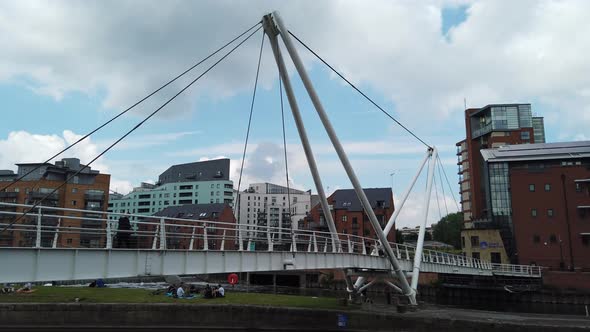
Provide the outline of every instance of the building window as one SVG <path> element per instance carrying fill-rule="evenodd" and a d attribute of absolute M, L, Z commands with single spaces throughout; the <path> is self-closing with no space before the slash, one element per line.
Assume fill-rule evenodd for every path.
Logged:
<path fill-rule="evenodd" d="M 540 236 L 538 235 L 534 235 L 533 238 L 533 243 L 539 243 L 540 241 Z"/>
<path fill-rule="evenodd" d="M 342 216 L 342 222 L 346 222 L 347 220 L 347 215 L 343 215 L 345 216 Z"/>
<path fill-rule="evenodd" d="M 77 193 L 78 189 L 76 188 L 72 188 L 72 193 Z"/>
<path fill-rule="evenodd" d="M 582 240 L 582 243 L 586 246 L 590 245 L 590 235 L 585 234 L 581 236 Z"/>
<path fill-rule="evenodd" d="M 522 131 L 524 132 L 521 132 L 521 139 L 524 140 L 530 140 L 530 132 L 526 131 Z"/>
<path fill-rule="evenodd" d="M 554 216 L 554 212 L 553 209 L 547 209 L 547 215 L 548 217 L 552 217 Z"/>
<path fill-rule="evenodd" d="M 545 184 L 544 189 L 546 192 L 550 191 L 551 189 L 551 185 L 549 184 Z"/>
<path fill-rule="evenodd" d="M 532 217 L 536 217 L 537 215 L 537 210 L 538 209 L 535 208 L 531 209 L 531 215 Z"/>
<path fill-rule="evenodd" d="M 535 190 L 535 185 L 533 184 L 529 184 L 529 190 L 530 192 L 534 192 Z"/>
<path fill-rule="evenodd" d="M 462 236 L 461 239 L 462 246 L 464 249 L 465 245 L 465 237 Z"/>
<path fill-rule="evenodd" d="M 210 184 L 210 188 L 214 189 L 212 188 L 214 188 L 214 184 Z"/>
<path fill-rule="evenodd" d="M 551 243 L 555 243 L 557 242 L 557 238 L 555 234 L 551 234 L 550 237 L 550 241 Z"/>
<path fill-rule="evenodd" d="M 67 244 L 72 244 L 72 242 L 73 242 L 71 238 L 68 238 L 66 241 Z"/>
<path fill-rule="evenodd" d="M 576 192 L 580 192 L 582 191 L 582 187 L 580 183 L 575 183 L 575 188 Z"/>
<path fill-rule="evenodd" d="M 471 239 L 471 245 L 472 247 L 476 247 L 479 246 L 479 237 L 477 236 L 471 236 L 470 241 Z"/>
<path fill-rule="evenodd" d="M 76 206 L 77 205 L 77 201 L 76 200 L 72 200 L 71 202 L 72 206 Z"/>

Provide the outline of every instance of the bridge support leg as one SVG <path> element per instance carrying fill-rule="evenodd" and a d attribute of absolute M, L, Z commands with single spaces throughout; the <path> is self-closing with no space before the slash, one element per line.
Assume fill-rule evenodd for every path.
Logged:
<path fill-rule="evenodd" d="M 319 198 L 320 204 L 328 225 L 332 238 L 332 243 L 333 249 L 337 247 L 338 238 L 336 237 L 337 232 L 333 218 L 329 206 L 311 146 L 308 139 L 306 131 L 298 106 L 283 58 L 280 52 L 277 36 L 278 32 L 270 14 L 263 17 L 263 24 L 267 35 L 271 44 L 273 52 L 285 90 L 295 122 L 302 144 L 305 154 Z"/>
<path fill-rule="evenodd" d="M 436 148 L 433 148 L 431 152 L 432 153 L 431 160 L 429 167 L 427 183 L 425 202 L 423 209 L 424 213 L 423 219 L 419 232 L 418 239 L 414 256 L 413 270 L 411 282 L 411 286 L 414 291 L 417 290 L 419 276 L 420 266 L 422 261 L 422 257 L 426 224 L 428 219 L 430 199 L 435 167 L 436 164 L 437 152 Z"/>
<path fill-rule="evenodd" d="M 395 272 L 399 275 L 405 295 L 409 296 L 412 304 L 416 304 L 415 299 L 415 290 L 411 288 L 406 279 L 399 263 L 383 232 L 369 201 L 366 195 L 334 130 L 330 122 L 310 79 L 298 54 L 296 49 L 293 44 L 287 29 L 278 13 L 274 12 L 272 16 L 268 15 L 264 17 L 267 31 L 274 31 L 273 18 L 277 25 L 281 36 L 298 73 L 328 135 L 350 180 L 376 234 L 381 242 L 387 257 L 391 264 Z M 276 58 L 278 51 L 278 44 L 274 37 L 273 49 Z M 329 209 L 325 209 L 325 217 L 331 217 L 331 213 Z M 282 77 L 288 77 L 283 63 Z M 289 100 L 294 99 L 295 98 L 290 96 Z M 329 226 L 333 227 L 333 220 L 331 220 L 332 224 Z"/>

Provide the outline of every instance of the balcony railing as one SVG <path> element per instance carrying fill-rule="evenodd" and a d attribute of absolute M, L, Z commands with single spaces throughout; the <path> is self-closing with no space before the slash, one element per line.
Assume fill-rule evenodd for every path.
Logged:
<path fill-rule="evenodd" d="M 45 193 L 34 191 L 30 191 L 27 195 L 28 199 L 31 200 L 38 200 L 42 199 L 47 200 L 59 200 L 59 195 L 57 192 L 49 194 L 50 193 Z"/>
<path fill-rule="evenodd" d="M 0 192 L 0 199 L 16 199 L 18 195 L 18 193 L 16 192 Z"/>
<path fill-rule="evenodd" d="M 85 193 L 85 195 L 84 196 L 86 201 L 104 201 L 105 199 L 105 195 L 100 193 Z"/>

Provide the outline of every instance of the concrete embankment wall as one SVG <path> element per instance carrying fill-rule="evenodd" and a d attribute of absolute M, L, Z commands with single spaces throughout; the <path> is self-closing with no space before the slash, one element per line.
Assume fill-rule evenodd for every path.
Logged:
<path fill-rule="evenodd" d="M 496 329 L 540 332 L 549 331 L 583 331 L 581 327 L 551 326 L 544 326 L 532 323 L 523 324 L 517 321 L 508 321 L 488 319 L 462 319 L 417 312 L 405 314 L 350 311 L 280 308 L 258 306 L 171 304 L 85 304 L 0 304 L 0 330 L 19 329 L 37 327 L 47 329 L 65 325 L 71 327 L 89 331 L 98 328 L 115 328 L 120 329 L 144 327 L 160 328 L 173 327 L 190 327 L 195 330 L 232 330 L 243 331 L 270 330 L 305 331 L 330 331 L 343 330 L 338 327 L 339 315 L 347 315 L 347 330 L 352 331 L 467 331 L 496 331 Z"/>

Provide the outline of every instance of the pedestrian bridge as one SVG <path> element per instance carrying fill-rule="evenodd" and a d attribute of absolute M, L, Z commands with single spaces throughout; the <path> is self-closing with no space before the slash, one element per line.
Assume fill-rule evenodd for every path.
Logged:
<path fill-rule="evenodd" d="M 117 217 L 104 212 L 48 207 L 38 207 L 19 222 L 9 227 L 12 243 L 2 242 L 0 249 L 0 282 L 71 280 L 130 277 L 152 275 L 172 275 L 281 271 L 290 270 L 348 269 L 386 272 L 393 270 L 387 258 L 379 254 L 379 243 L 373 238 L 308 230 L 294 230 L 262 225 L 244 225 L 238 227 L 233 223 L 175 218 L 149 217 L 142 216 L 131 233 L 131 243 L 117 243 Z M 496 275 L 536 278 L 541 278 L 541 267 L 521 265 L 495 264 L 485 261 L 439 251 L 423 249 L 420 271 L 450 274 L 491 276 Z M 403 271 L 409 276 L 412 270 L 416 247 L 410 245 L 390 243 Z M 0 202 L 0 226 L 9 225 L 11 220 L 20 215 L 31 206 Z M 118 249 L 118 245 L 131 247 Z M 91 243 L 93 248 L 83 246 Z"/>

